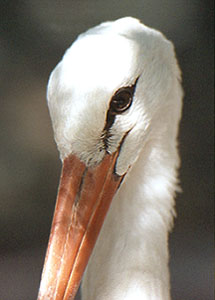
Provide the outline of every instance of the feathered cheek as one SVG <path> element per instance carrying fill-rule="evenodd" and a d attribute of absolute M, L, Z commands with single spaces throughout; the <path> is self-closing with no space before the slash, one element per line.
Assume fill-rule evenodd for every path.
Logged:
<path fill-rule="evenodd" d="M 128 169 L 133 165 L 138 158 L 142 149 L 143 149 L 145 144 L 147 143 L 149 132 L 148 127 L 144 128 L 136 125 L 125 133 L 122 140 L 121 140 L 119 156 L 118 155 L 116 166 L 116 173 L 120 176 L 126 173 L 127 173 Z"/>

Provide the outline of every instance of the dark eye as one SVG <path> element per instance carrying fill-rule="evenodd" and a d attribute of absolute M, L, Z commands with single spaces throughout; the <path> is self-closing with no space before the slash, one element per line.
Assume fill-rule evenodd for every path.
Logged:
<path fill-rule="evenodd" d="M 131 106 L 133 94 L 133 88 L 131 87 L 124 87 L 126 88 L 122 88 L 117 91 L 112 98 L 110 105 L 112 112 L 113 113 L 119 114 L 125 111 Z"/>

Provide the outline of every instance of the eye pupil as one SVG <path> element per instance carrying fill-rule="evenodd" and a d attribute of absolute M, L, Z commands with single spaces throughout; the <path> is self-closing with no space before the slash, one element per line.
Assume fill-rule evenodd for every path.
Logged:
<path fill-rule="evenodd" d="M 116 114 L 120 114 L 124 112 L 128 109 L 129 109 L 132 103 L 134 94 L 135 93 L 136 85 L 138 81 L 139 77 L 138 76 L 134 84 L 130 86 L 123 87 L 117 90 L 115 94 L 113 95 L 111 100 L 109 109 L 107 115 L 108 113 L 108 118 L 112 120 L 112 123 Z"/>
<path fill-rule="evenodd" d="M 111 108 L 113 112 L 117 113 L 121 113 L 128 109 L 130 107 L 132 100 L 132 91 L 129 90 L 129 88 L 123 88 L 125 89 L 120 89 L 113 97 L 111 103 Z"/>

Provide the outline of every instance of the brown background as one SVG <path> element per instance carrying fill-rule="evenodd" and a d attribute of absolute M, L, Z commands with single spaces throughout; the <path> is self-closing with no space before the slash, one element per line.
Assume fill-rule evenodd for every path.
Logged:
<path fill-rule="evenodd" d="M 53 139 L 52 130 L 46 103 L 46 85 L 50 72 L 79 33 L 103 21 L 130 15 L 138 18 L 147 25 L 159 29 L 174 42 L 183 74 L 183 83 L 185 91 L 184 110 L 180 136 L 180 149 L 182 158 L 181 179 L 183 191 L 177 198 L 177 209 L 178 215 L 170 241 L 171 258 L 170 262 L 173 300 L 212 300 L 213 214 L 212 185 L 213 100 L 212 102 L 213 86 L 212 78 L 213 54 L 212 7 L 209 1 L 191 0 L 167 0 L 163 1 L 149 0 L 118 1 L 94 0 L 65 1 L 47 0 L 17 1 L 0 1 L 0 98 L 0 135 L 1 141 L 0 154 L 0 230 L 1 234 L 0 245 L 0 300 L 30 300 L 36 298 L 55 200 L 60 170 L 60 163 Z"/>

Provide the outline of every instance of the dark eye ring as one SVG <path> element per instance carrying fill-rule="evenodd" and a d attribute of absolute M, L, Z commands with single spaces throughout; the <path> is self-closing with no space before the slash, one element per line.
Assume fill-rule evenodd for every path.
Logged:
<path fill-rule="evenodd" d="M 118 114 L 122 113 L 128 109 L 131 105 L 133 96 L 133 89 L 129 87 L 125 87 L 127 88 L 122 88 L 117 91 L 112 98 L 110 105 L 112 113 Z"/>

